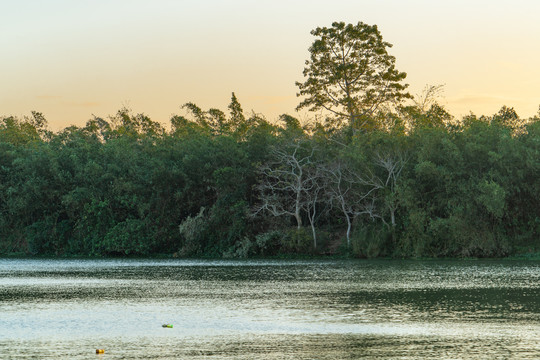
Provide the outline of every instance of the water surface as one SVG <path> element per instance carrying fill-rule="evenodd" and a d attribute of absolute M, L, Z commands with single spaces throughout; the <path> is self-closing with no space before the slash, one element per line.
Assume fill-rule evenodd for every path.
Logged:
<path fill-rule="evenodd" d="M 86 359 L 95 357 L 113 359 L 377 359 L 391 358 L 412 359 L 424 358 L 533 359 L 540 358 L 540 262 L 454 261 L 200 261 L 184 260 L 24 260 L 2 259 L 0 263 L 0 359 Z M 95 355 L 96 348 L 105 348 L 105 355 Z M 162 328 L 165 323 L 173 324 L 173 328 Z"/>

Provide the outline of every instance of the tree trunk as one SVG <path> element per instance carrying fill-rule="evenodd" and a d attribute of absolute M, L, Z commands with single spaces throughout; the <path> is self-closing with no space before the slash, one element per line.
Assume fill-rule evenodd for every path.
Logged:
<path fill-rule="evenodd" d="M 295 211 L 295 212 L 294 216 L 297 222 L 297 228 L 298 230 L 301 229 L 302 225 L 302 221 L 300 213 L 300 210 L 298 206 Z"/>
<path fill-rule="evenodd" d="M 347 246 L 350 250 L 350 234 L 352 225 L 351 222 L 350 217 L 347 213 L 346 215 L 347 223 Z"/>
<path fill-rule="evenodd" d="M 347 247 L 350 248 L 350 234 L 352 225 L 351 222 L 350 216 L 346 210 L 345 207 L 344 201 L 345 200 L 341 199 L 342 210 L 346 218 L 347 222 Z"/>
<path fill-rule="evenodd" d="M 301 209 L 301 191 L 303 190 L 302 181 L 302 170 L 300 167 L 299 171 L 300 173 L 297 179 L 296 190 L 295 212 L 295 217 L 297 221 L 297 229 L 301 229 L 302 225 L 302 221 L 300 213 Z"/>
<path fill-rule="evenodd" d="M 313 238 L 314 242 L 314 249 L 317 249 L 317 242 L 316 231 L 313 221 L 310 221 L 311 225 Z"/>

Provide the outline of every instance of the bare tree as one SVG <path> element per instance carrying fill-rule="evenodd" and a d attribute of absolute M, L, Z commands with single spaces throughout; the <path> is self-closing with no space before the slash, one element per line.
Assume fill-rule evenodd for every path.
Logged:
<path fill-rule="evenodd" d="M 375 191 L 382 187 L 381 181 L 368 171 L 363 175 L 353 171 L 342 162 L 339 161 L 324 168 L 328 184 L 328 192 L 331 200 L 342 212 L 347 222 L 347 232 L 346 234 L 348 247 L 350 247 L 350 239 L 352 224 L 355 218 L 362 214 L 368 214 L 370 209 L 367 206 L 368 200 L 374 196 Z"/>
<path fill-rule="evenodd" d="M 429 110 L 432 105 L 437 103 L 437 99 L 441 96 L 444 91 L 444 84 L 437 85 L 426 85 L 420 94 L 417 94 L 412 100 L 414 104 L 420 111 L 420 112 L 424 113 Z"/>
<path fill-rule="evenodd" d="M 384 199 L 384 205 L 388 211 L 390 216 L 390 224 L 393 229 L 396 225 L 396 219 L 395 215 L 399 204 L 397 192 L 398 182 L 407 161 L 407 154 L 400 151 L 395 151 L 393 152 L 376 152 L 374 161 L 375 165 L 383 169 L 383 174 L 377 180 L 381 189 L 386 189 L 386 195 Z M 374 211 L 372 211 L 371 216 L 380 218 L 386 225 L 390 227 L 382 215 L 376 216 Z"/>
<path fill-rule="evenodd" d="M 303 208 L 307 215 L 309 220 L 312 232 L 314 249 L 317 249 L 317 237 L 315 223 L 319 216 L 327 207 L 328 199 L 326 199 L 327 195 L 327 187 L 324 169 L 318 164 L 314 164 L 316 165 L 308 168 L 306 174 L 306 186 L 303 191 L 304 198 L 302 202 Z"/>
<path fill-rule="evenodd" d="M 302 226 L 302 221 L 301 212 L 304 206 L 303 202 L 304 193 L 309 190 L 312 185 L 313 179 L 306 176 L 307 168 L 313 165 L 313 159 L 314 149 L 307 149 L 302 145 L 306 142 L 294 141 L 281 148 L 273 148 L 272 153 L 273 161 L 262 165 L 259 170 L 261 177 L 261 181 L 257 188 L 260 192 L 261 202 L 255 209 L 254 213 L 256 214 L 262 211 L 268 211 L 274 216 L 280 216 L 287 215 L 294 216 L 299 230 Z"/>

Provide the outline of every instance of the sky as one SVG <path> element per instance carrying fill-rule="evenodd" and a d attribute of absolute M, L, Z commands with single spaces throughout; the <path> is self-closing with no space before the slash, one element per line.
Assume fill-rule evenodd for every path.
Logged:
<path fill-rule="evenodd" d="M 314 39 L 310 31 L 319 26 L 330 27 L 333 22 L 376 24 L 385 40 L 394 45 L 389 51 L 396 59 L 396 69 L 407 73 L 410 94 L 417 95 L 427 85 L 444 85 L 443 97 L 439 101 L 457 118 L 472 112 L 478 115 L 492 115 L 504 105 L 512 107 L 524 118 L 537 114 L 540 103 L 540 20 L 540 0 L 454 0 L 450 1 L 416 0 L 72 0 L 0 0 L 0 116 L 27 116 L 33 111 L 43 112 L 51 129 L 56 131 L 71 125 L 82 126 L 94 115 L 106 118 L 125 106 L 167 126 L 173 114 L 185 115 L 182 104 L 192 102 L 204 109 L 215 108 L 226 110 L 234 91 L 246 113 L 253 111 L 274 122 L 280 114 L 288 113 L 306 121 L 315 114 L 294 112 L 298 102 L 296 81 L 303 81 L 302 69 L 309 54 L 308 49 Z"/>

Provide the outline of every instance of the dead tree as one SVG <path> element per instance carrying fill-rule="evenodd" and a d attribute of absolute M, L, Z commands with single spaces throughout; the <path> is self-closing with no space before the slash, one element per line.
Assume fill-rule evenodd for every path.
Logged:
<path fill-rule="evenodd" d="M 325 176 L 324 169 L 320 164 L 316 164 L 308 168 L 306 172 L 306 186 L 303 191 L 303 208 L 309 220 L 312 232 L 314 249 L 317 249 L 317 237 L 315 223 L 319 216 L 327 207 L 328 200 L 327 197 L 327 182 Z"/>
<path fill-rule="evenodd" d="M 416 95 L 412 100 L 414 104 L 419 110 L 422 114 L 423 113 L 427 112 L 432 105 L 437 104 L 437 99 L 441 96 L 444 91 L 444 84 L 437 85 L 426 85 L 422 91 L 422 93 Z"/>
<path fill-rule="evenodd" d="M 274 216 L 280 216 L 287 215 L 294 216 L 299 230 L 302 226 L 302 221 L 301 212 L 304 206 L 304 194 L 312 185 L 312 179 L 306 176 L 307 172 L 307 168 L 313 165 L 313 159 L 314 149 L 306 149 L 303 142 L 296 141 L 286 145 L 283 149 L 275 147 L 272 151 L 272 161 L 259 167 L 259 173 L 261 180 L 257 187 L 261 202 L 254 210 L 255 215 L 262 211 L 267 211 Z"/>
<path fill-rule="evenodd" d="M 330 199 L 334 205 L 338 207 L 343 214 L 347 222 L 347 230 L 346 234 L 347 240 L 347 246 L 350 247 L 350 238 L 353 222 L 356 217 L 363 214 L 369 213 L 369 209 L 364 205 L 374 196 L 376 191 L 382 187 L 380 181 L 368 171 L 362 174 L 351 170 L 345 163 L 339 161 L 333 164 L 327 164 L 324 169 L 328 185 L 327 187 Z"/>
<path fill-rule="evenodd" d="M 395 228 L 396 224 L 396 216 L 395 216 L 399 203 L 398 195 L 397 192 L 399 179 L 407 161 L 407 157 L 406 153 L 398 151 L 393 152 L 376 152 L 374 160 L 375 165 L 383 170 L 383 172 L 381 176 L 376 179 L 379 184 L 381 189 L 385 189 L 384 206 L 388 211 L 390 218 L 390 225 L 385 220 L 383 215 L 377 215 L 388 227 Z M 372 216 L 375 216 L 375 212 L 372 212 Z"/>

